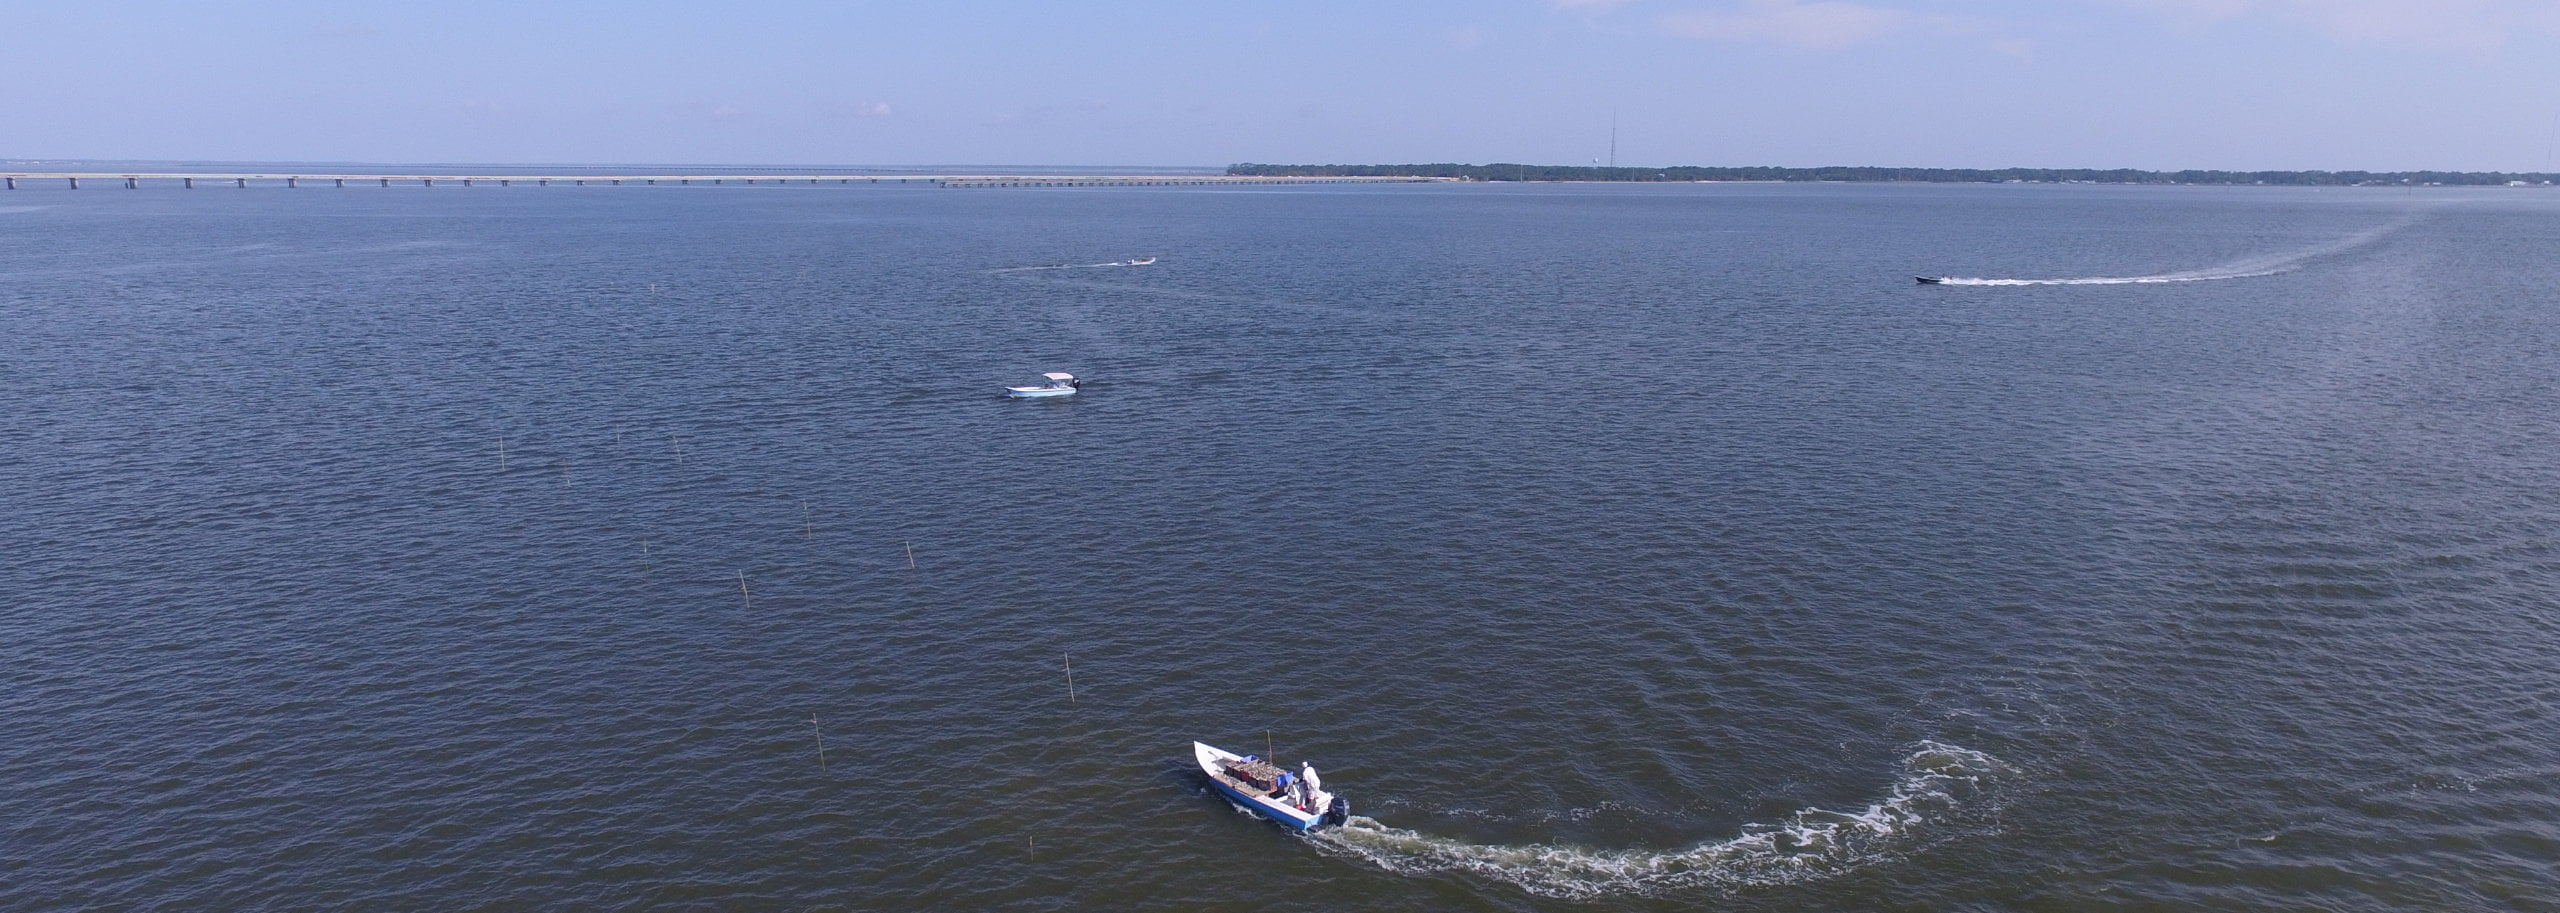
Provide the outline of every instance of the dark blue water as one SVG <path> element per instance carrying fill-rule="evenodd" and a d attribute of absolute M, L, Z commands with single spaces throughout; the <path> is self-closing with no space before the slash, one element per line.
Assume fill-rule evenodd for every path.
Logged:
<path fill-rule="evenodd" d="M 2560 310 L 2560 199 L 2539 192 L 2051 187 L 1447 186 L 1006 191 L 815 187 L 23 189 L 0 200 L 0 910 L 425 909 L 2560 910 Z M 1361 819 L 1311 840 L 1234 811 L 1188 769 L 1192 739 L 1317 764 Z M 997 391 L 1057 369 L 1089 378 L 1070 401 L 1007 401 Z M 1910 275 L 2082 282 L 1918 286 Z"/>

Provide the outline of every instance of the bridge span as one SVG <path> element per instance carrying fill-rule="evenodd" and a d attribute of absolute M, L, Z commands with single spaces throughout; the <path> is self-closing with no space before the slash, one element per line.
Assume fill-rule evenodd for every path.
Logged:
<path fill-rule="evenodd" d="M 344 187 L 351 182 L 361 185 L 477 186 L 693 185 L 755 184 L 784 185 L 920 184 L 953 188 L 1188 186 L 1265 184 L 1419 183 L 1455 180 L 1429 177 L 1298 177 L 1130 174 L 834 174 L 722 173 L 594 174 L 247 172 L 20 172 L 0 172 L 7 191 L 31 182 L 65 182 L 69 189 L 81 189 L 83 180 L 93 184 L 120 182 L 126 189 L 139 189 L 145 181 L 192 189 L 200 184 L 246 188 L 253 183 L 297 188 L 307 183 Z"/>

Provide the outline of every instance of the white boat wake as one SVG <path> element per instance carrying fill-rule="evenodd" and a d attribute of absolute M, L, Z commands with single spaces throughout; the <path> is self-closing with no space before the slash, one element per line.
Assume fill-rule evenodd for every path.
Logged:
<path fill-rule="evenodd" d="M 1511 883 L 1539 895 L 1580 899 L 1605 894 L 1652 894 L 1685 888 L 1787 883 L 1836 875 L 1924 841 L 1984 797 L 2008 766 L 1981 752 L 1924 740 L 1903 761 L 1904 770 L 1886 796 L 1858 813 L 1806 808 L 1779 823 L 1746 825 L 1739 837 L 1674 851 L 1606 851 L 1559 845 L 1498 846 L 1474 844 L 1392 827 L 1358 815 L 1339 828 L 1316 832 L 1320 847 L 1364 859 L 1388 870 L 1408 874 L 1462 870 Z"/>
<path fill-rule="evenodd" d="M 999 268 L 989 271 L 998 273 L 1051 270 L 1064 270 L 1143 266 L 1152 265 L 1157 262 L 1157 257 L 1143 257 L 1127 260 L 1097 263 L 1040 265 L 1034 266 Z"/>
<path fill-rule="evenodd" d="M 2315 247 L 2273 255 L 2247 258 L 2220 265 L 2193 270 L 2129 277 L 2033 278 L 1922 277 L 1923 284 L 1975 286 L 2121 285 L 2175 283 L 2253 278 L 2290 272 L 2320 258 L 2332 256 L 2371 244 L 2413 223 L 2419 216 L 2412 214 L 2393 222 Z"/>

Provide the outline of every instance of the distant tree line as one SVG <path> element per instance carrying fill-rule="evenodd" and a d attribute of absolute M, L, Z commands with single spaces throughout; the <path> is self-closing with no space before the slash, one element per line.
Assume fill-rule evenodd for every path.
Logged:
<path fill-rule="evenodd" d="M 2411 171 L 2397 172 L 2341 171 L 2264 171 L 2004 168 L 1971 169 L 1834 166 L 1813 168 L 1680 166 L 1652 168 L 1513 164 L 1285 165 L 1247 163 L 1230 165 L 1226 173 L 1233 176 L 1406 176 L 1453 178 L 1482 181 L 1586 181 L 1689 182 L 1693 181 L 2063 183 L 2348 186 L 2371 185 L 2503 185 L 2511 182 L 2546 183 L 2560 179 L 2553 173 Z"/>

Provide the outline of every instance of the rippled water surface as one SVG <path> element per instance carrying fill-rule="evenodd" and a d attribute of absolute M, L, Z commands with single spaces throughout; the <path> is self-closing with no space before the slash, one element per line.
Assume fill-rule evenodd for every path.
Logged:
<path fill-rule="evenodd" d="M 0 386 L 0 909 L 1659 910 L 2560 910 L 2560 197 L 2537 191 L 1861 186 L 1449 186 L 984 190 L 764 187 L 28 189 L 0 196 Z M 1188 760 L 1191 739 L 1318 765 L 1360 818 L 1310 839 L 1215 799 Z M 1057 369 L 1089 378 L 1069 401 L 1006 401 L 997 391 Z"/>

